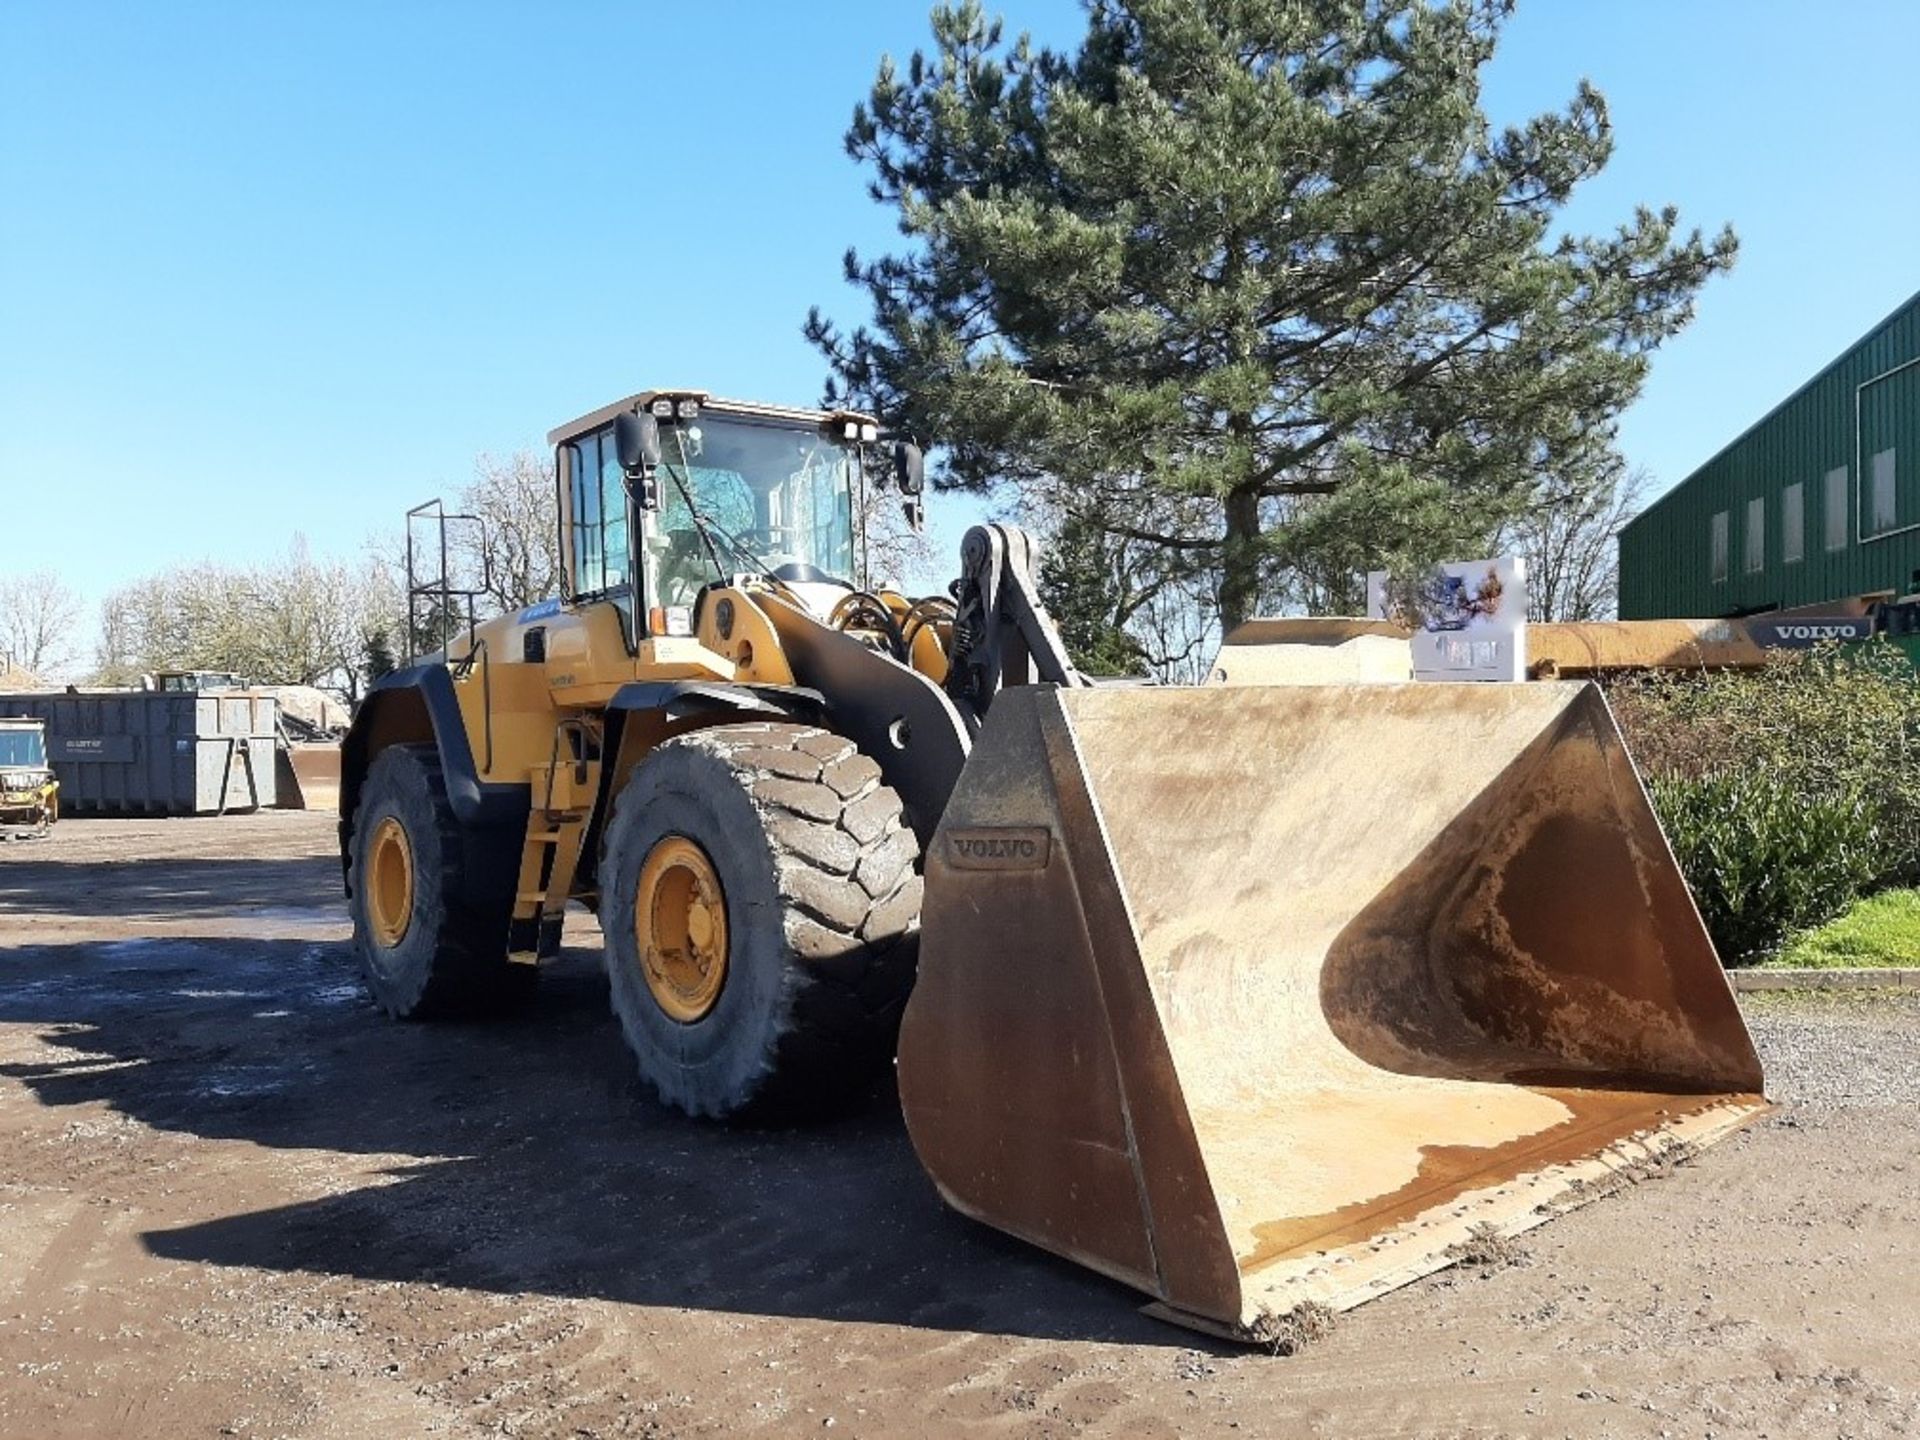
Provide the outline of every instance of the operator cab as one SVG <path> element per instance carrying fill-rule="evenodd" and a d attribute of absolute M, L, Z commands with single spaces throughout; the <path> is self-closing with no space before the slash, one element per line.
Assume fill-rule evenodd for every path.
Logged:
<path fill-rule="evenodd" d="M 47 770 L 44 723 L 38 719 L 5 717 L 0 719 L 0 772 L 6 772 L 9 782 L 22 775 L 39 780 Z"/>
<path fill-rule="evenodd" d="M 866 583 L 861 524 L 867 485 L 890 478 L 876 472 L 879 433 L 874 421 L 855 415 L 713 400 L 701 391 L 650 391 L 606 407 L 553 432 L 565 566 L 574 603 L 605 599 L 619 608 L 628 638 L 690 634 L 694 606 L 704 588 L 742 575 L 769 577 L 824 617 L 838 601 Z M 647 417 L 658 433 L 658 459 L 642 477 L 622 468 L 615 427 L 621 415 Z M 892 460 L 909 500 L 919 489 L 918 451 Z"/>

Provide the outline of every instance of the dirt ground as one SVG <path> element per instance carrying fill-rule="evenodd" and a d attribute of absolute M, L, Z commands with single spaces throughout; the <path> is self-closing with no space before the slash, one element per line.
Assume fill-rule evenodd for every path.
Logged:
<path fill-rule="evenodd" d="M 1749 1008 L 1781 1111 L 1693 1162 L 1531 1234 L 1517 1264 L 1448 1273 L 1341 1317 L 1332 1334 L 1291 1358 L 1218 1346 L 1139 1315 L 1132 1293 L 945 1212 L 914 1163 L 894 1105 L 809 1133 L 768 1134 L 693 1125 L 647 1099 L 610 1017 L 590 920 L 523 1019 L 453 1028 L 393 1025 L 362 997 L 347 948 L 329 816 L 273 814 L 203 821 L 68 821 L 48 841 L 0 847 L 0 1437 L 801 1435 L 1164 1436 L 1886 1436 L 1920 1430 L 1920 1000 L 1770 998 Z"/>

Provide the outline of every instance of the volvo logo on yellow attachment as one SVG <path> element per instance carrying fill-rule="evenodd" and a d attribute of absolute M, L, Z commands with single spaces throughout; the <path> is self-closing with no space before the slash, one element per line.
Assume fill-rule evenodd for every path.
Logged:
<path fill-rule="evenodd" d="M 1047 829 L 1039 827 L 959 828 L 948 832 L 946 839 L 948 858 L 954 868 L 980 870 L 1044 869 L 1050 860 L 1051 835 Z"/>

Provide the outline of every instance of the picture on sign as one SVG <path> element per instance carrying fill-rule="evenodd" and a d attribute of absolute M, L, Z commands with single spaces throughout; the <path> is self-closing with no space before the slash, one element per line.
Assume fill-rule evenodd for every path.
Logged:
<path fill-rule="evenodd" d="M 1527 608 L 1524 561 L 1516 556 L 1445 564 L 1423 575 L 1402 579 L 1380 570 L 1368 576 L 1368 616 L 1390 620 L 1411 632 L 1412 662 L 1416 680 L 1519 681 L 1526 677 L 1525 619 Z"/>

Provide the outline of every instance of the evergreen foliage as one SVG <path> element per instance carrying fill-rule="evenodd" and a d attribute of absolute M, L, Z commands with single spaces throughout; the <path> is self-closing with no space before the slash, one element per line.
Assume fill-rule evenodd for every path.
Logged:
<path fill-rule="evenodd" d="M 878 202 L 896 210 L 905 244 L 893 255 L 847 258 L 847 275 L 872 301 L 873 324 L 845 331 L 816 311 L 806 328 L 831 365 L 830 400 L 852 402 L 943 450 L 938 484 L 982 490 L 1012 486 L 1023 500 L 1079 517 L 1112 540 L 1148 544 L 1204 581 L 1226 626 L 1277 604 L 1351 610 L 1365 570 L 1475 553 L 1554 476 L 1581 472 L 1643 383 L 1652 351 L 1689 321 L 1700 286 L 1733 261 L 1735 238 L 1683 229 L 1675 210 L 1641 208 L 1606 234 L 1566 234 L 1558 219 L 1570 196 L 1607 163 L 1613 142 L 1603 97 L 1583 84 L 1563 110 L 1500 129 L 1481 110 L 1480 80 L 1512 7 L 1508 0 L 1089 0 L 1086 37 L 1070 53 L 1037 49 L 968 0 L 933 10 L 933 48 L 900 66 L 885 60 L 845 139 Z"/>

